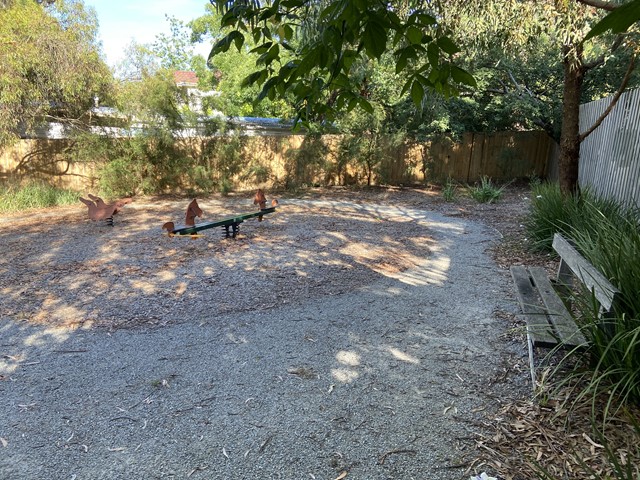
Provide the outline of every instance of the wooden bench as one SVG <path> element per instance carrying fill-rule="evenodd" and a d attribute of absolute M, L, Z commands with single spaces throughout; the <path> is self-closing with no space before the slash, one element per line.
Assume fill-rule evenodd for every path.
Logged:
<path fill-rule="evenodd" d="M 510 270 L 515 283 L 517 296 L 526 324 L 529 355 L 532 380 L 535 389 L 536 379 L 534 361 L 534 352 L 536 348 L 554 349 L 559 348 L 572 350 L 586 348 L 588 343 L 564 303 L 569 303 L 569 295 L 573 289 L 573 278 L 577 279 L 592 293 L 599 304 L 602 316 L 607 316 L 611 314 L 619 299 L 620 292 L 575 249 L 567 239 L 556 233 L 553 240 L 553 248 L 561 258 L 556 279 L 552 282 L 542 267 L 512 266 Z"/>

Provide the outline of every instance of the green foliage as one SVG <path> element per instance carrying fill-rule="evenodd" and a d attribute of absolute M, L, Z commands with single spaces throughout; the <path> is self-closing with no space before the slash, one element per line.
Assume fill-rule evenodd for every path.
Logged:
<path fill-rule="evenodd" d="M 210 166 L 210 170 L 214 178 L 213 182 L 221 193 L 225 194 L 230 192 L 233 187 L 233 179 L 240 174 L 244 165 L 245 159 L 243 155 L 243 139 L 236 130 L 231 132 L 224 132 L 225 136 L 219 139 L 210 139 L 206 142 L 203 153 L 203 157 Z"/>
<path fill-rule="evenodd" d="M 304 137 L 303 141 L 299 148 L 289 150 L 285 157 L 285 168 L 286 174 L 283 186 L 288 189 L 297 189 L 301 187 L 313 186 L 322 183 L 326 172 L 330 171 L 327 159 L 329 149 L 322 136 L 315 133 L 310 133 Z"/>
<path fill-rule="evenodd" d="M 222 112 L 228 116 L 250 116 L 284 118 L 290 118 L 293 114 L 292 102 L 289 95 L 285 94 L 280 98 L 266 96 L 257 101 L 262 89 L 258 84 L 249 85 L 245 83 L 245 79 L 255 70 L 255 66 L 260 54 L 252 51 L 256 46 L 252 38 L 247 38 L 240 49 L 233 48 L 219 54 L 209 60 L 207 64 L 209 68 L 209 81 L 208 88 L 215 88 L 220 95 L 208 98 L 210 108 Z M 216 42 L 230 31 L 230 28 L 220 26 L 221 15 L 216 12 L 209 5 L 208 13 L 190 22 L 192 42 Z M 282 61 L 287 62 L 286 52 L 282 52 Z"/>
<path fill-rule="evenodd" d="M 640 229 L 635 212 L 626 210 L 612 201 L 603 200 L 589 195 L 579 200 L 577 209 L 573 216 L 572 227 L 570 236 L 578 249 L 612 284 L 622 292 L 623 299 L 618 307 L 620 314 L 625 313 L 630 318 L 640 318 L 640 262 L 634 260 L 640 259 Z"/>
<path fill-rule="evenodd" d="M 640 294 L 640 264 L 637 260 L 640 256 L 640 231 L 636 212 L 622 208 L 613 201 L 600 199 L 587 190 L 578 197 L 562 195 L 556 185 L 545 184 L 533 190 L 534 196 L 531 215 L 527 223 L 527 229 L 533 240 L 532 245 L 537 248 L 550 247 L 553 234 L 559 232 L 571 239 L 584 257 L 602 273 L 621 293 L 621 300 L 615 307 L 615 315 L 610 318 L 602 318 L 598 305 L 590 292 L 582 292 L 576 305 L 580 313 L 578 321 L 589 341 L 588 357 L 591 363 L 588 370 L 578 371 L 578 375 L 588 379 L 587 386 L 578 398 L 590 395 L 597 396 L 605 392 L 609 399 L 607 409 L 619 401 L 640 403 Z"/>
<path fill-rule="evenodd" d="M 0 146 L 16 140 L 19 129 L 24 128 L 29 132 L 46 119 L 53 117 L 58 121 L 75 124 L 92 105 L 94 95 L 105 99 L 110 96 L 112 81 L 109 69 L 99 57 L 96 37 L 97 27 L 95 15 L 85 10 L 81 1 L 60 1 L 46 7 L 33 1 L 15 1 L 0 10 L 0 63 L 2 70 L 0 77 Z"/>
<path fill-rule="evenodd" d="M 39 181 L 32 181 L 24 184 L 16 183 L 11 183 L 0 185 L 0 212 L 4 213 L 13 212 L 18 212 L 27 209 L 52 207 L 73 204 L 77 203 L 79 197 L 77 193 L 72 191 L 55 187 Z"/>
<path fill-rule="evenodd" d="M 530 241 L 530 247 L 535 251 L 552 252 L 552 243 L 554 232 L 562 233 L 565 237 L 572 238 L 579 232 L 595 232 L 594 228 L 598 226 L 605 228 L 602 220 L 615 221 L 618 226 L 629 225 L 629 218 L 633 218 L 632 213 L 626 213 L 621 217 L 620 208 L 615 202 L 596 197 L 588 190 L 583 191 L 580 196 L 569 196 L 562 194 L 557 183 L 543 183 L 532 188 L 532 199 L 531 208 L 525 224 Z"/>
<path fill-rule="evenodd" d="M 316 118 L 334 118 L 337 111 L 359 107 L 370 112 L 371 107 L 366 95 L 361 94 L 363 85 L 352 74 L 352 68 L 360 63 L 379 59 L 392 47 L 397 73 L 404 73 L 403 92 L 409 92 L 418 106 L 425 89 L 433 89 L 448 95 L 457 93 L 455 85 L 475 85 L 473 78 L 453 63 L 453 57 L 459 50 L 436 21 L 435 12 L 423 10 L 421 2 L 399 3 L 394 9 L 383 3 L 367 2 L 329 2 L 323 5 L 308 1 L 267 4 L 219 1 L 215 3 L 222 14 L 221 25 L 233 28 L 213 46 L 210 58 L 227 51 L 233 46 L 240 51 L 249 38 L 257 44 L 251 51 L 259 55 L 256 61 L 257 70 L 247 77 L 246 84 L 256 84 L 262 87 L 260 97 L 274 98 L 290 91 L 296 99 L 297 118 L 306 121 Z M 284 51 L 292 59 L 283 62 Z"/>
<path fill-rule="evenodd" d="M 445 201 L 450 202 L 454 202 L 457 198 L 457 193 L 458 187 L 456 183 L 449 177 L 443 187 L 442 194 Z"/>
<path fill-rule="evenodd" d="M 100 193 L 108 198 L 112 198 L 132 196 L 136 193 L 142 190 L 141 186 L 143 180 L 137 172 L 133 172 L 131 163 L 123 159 L 117 159 L 109 162 L 98 172 Z"/>
<path fill-rule="evenodd" d="M 496 187 L 488 176 L 483 176 L 479 184 L 477 183 L 468 189 L 470 197 L 480 203 L 491 203 L 500 199 L 503 193 L 504 187 Z"/>
<path fill-rule="evenodd" d="M 532 188 L 532 194 L 531 208 L 525 223 L 530 248 L 535 251 L 543 251 L 550 252 L 552 248 L 553 235 L 557 232 L 567 235 L 572 216 L 575 211 L 575 198 L 562 195 L 558 183 L 543 183 Z"/>
<path fill-rule="evenodd" d="M 585 38 L 585 41 L 600 35 L 610 30 L 614 33 L 619 33 L 626 32 L 632 25 L 640 20 L 640 0 L 633 0 L 614 10 L 597 23 L 589 32 Z"/>

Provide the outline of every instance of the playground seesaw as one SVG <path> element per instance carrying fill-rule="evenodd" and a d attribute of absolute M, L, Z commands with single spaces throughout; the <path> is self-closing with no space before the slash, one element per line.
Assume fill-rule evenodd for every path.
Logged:
<path fill-rule="evenodd" d="M 237 215 L 219 220 L 195 224 L 195 217 L 201 217 L 203 213 L 195 199 L 189 204 L 186 214 L 185 226 L 175 228 L 174 222 L 166 222 L 162 228 L 167 231 L 169 236 L 184 236 L 197 237 L 199 232 L 203 230 L 220 227 L 224 228 L 224 236 L 235 238 L 239 232 L 240 224 L 249 219 L 258 217 L 258 221 L 262 221 L 264 215 L 275 212 L 278 202 L 274 199 L 271 207 L 266 207 L 266 198 L 261 190 L 258 190 L 254 198 L 254 204 L 259 205 L 260 211 Z"/>

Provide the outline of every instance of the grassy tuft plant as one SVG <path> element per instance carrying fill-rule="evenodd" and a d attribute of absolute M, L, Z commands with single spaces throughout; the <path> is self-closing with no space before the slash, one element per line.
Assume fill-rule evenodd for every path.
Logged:
<path fill-rule="evenodd" d="M 446 182 L 443 188 L 442 193 L 444 200 L 448 202 L 454 202 L 457 198 L 457 191 L 458 187 L 451 177 L 449 177 Z"/>
<path fill-rule="evenodd" d="M 469 195 L 475 200 L 480 203 L 490 203 L 498 200 L 502 197 L 503 189 L 505 187 L 498 187 L 493 184 L 489 177 L 483 176 L 481 179 L 480 183 L 469 187 Z"/>
<path fill-rule="evenodd" d="M 596 398 L 604 394 L 608 399 L 604 413 L 607 418 L 613 405 L 640 404 L 640 261 L 640 227 L 635 213 L 624 208 L 609 200 L 600 199 L 587 190 L 579 196 L 561 196 L 558 186 L 546 184 L 532 190 L 534 195 L 531 214 L 527 222 L 527 227 L 534 248 L 550 248 L 554 232 L 560 232 L 572 240 L 578 250 L 595 267 L 620 291 L 620 299 L 612 316 L 604 318 L 591 291 L 576 292 L 576 320 L 582 327 L 590 345 L 583 359 L 567 381 L 582 380 L 585 387 L 577 395 L 574 402 L 589 398 Z"/>
<path fill-rule="evenodd" d="M 6 213 L 35 208 L 43 208 L 77 203 L 79 196 L 77 192 L 54 187 L 43 182 L 32 181 L 24 184 L 16 183 L 12 183 L 4 185 L 0 185 L 0 212 Z"/>
<path fill-rule="evenodd" d="M 550 252 L 552 248 L 553 233 L 561 232 L 566 235 L 571 221 L 571 217 L 575 212 L 575 208 L 572 204 L 574 198 L 562 196 L 558 183 L 544 183 L 532 188 L 532 203 L 530 212 L 525 224 L 531 247 L 535 251 L 545 251 Z"/>

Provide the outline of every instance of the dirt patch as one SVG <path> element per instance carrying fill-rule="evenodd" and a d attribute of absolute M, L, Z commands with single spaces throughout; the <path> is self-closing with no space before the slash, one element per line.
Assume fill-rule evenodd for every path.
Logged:
<path fill-rule="evenodd" d="M 27 218 L 6 223 L 1 238 L 5 254 L 0 261 L 0 316 L 57 326 L 88 325 L 112 328 L 146 324 L 162 324 L 184 320 L 204 312 L 215 316 L 229 312 L 258 311 L 319 296 L 335 295 L 372 282 L 381 275 L 404 271 L 430 254 L 431 237 L 428 229 L 402 216 L 392 216 L 361 210 L 347 205 L 322 208 L 288 204 L 285 199 L 277 213 L 265 217 L 263 223 L 254 219 L 243 222 L 238 238 L 223 238 L 223 229 L 205 230 L 201 238 L 168 238 L 160 229 L 165 220 L 182 218 L 186 200 L 139 199 L 115 217 L 114 228 L 88 220 L 83 207 L 36 212 Z M 201 199 L 203 222 L 254 209 L 249 202 L 238 197 Z M 326 193 L 312 198 L 329 198 Z"/>

